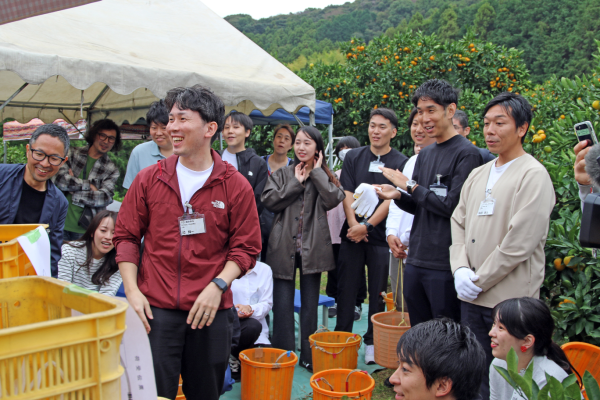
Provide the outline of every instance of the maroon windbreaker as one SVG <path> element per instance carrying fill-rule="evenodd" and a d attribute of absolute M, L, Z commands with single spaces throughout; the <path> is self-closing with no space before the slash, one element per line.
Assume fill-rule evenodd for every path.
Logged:
<path fill-rule="evenodd" d="M 205 215 L 206 233 L 189 236 L 180 236 L 178 217 L 184 214 L 176 171 L 178 156 L 173 155 L 139 172 L 127 193 L 120 209 L 113 239 L 117 252 L 116 261 L 138 264 L 140 239 L 144 237 L 145 247 L 141 264 L 138 269 L 137 284 L 152 306 L 168 309 L 190 310 L 201 291 L 223 270 L 227 260 L 235 261 L 244 274 L 255 265 L 256 259 L 261 250 L 261 232 L 254 194 L 249 182 L 231 165 L 223 161 L 216 151 L 211 150 L 214 163 L 213 172 L 202 188 L 193 195 L 190 201 L 194 211 Z M 219 310 L 233 307 L 232 293 L 229 289 L 223 293 Z"/>

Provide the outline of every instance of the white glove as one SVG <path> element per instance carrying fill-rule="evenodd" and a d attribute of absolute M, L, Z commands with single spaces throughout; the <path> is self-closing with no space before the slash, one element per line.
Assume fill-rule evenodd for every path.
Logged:
<path fill-rule="evenodd" d="M 456 289 L 459 298 L 471 301 L 475 300 L 477 298 L 478 294 L 482 292 L 482 289 L 474 284 L 473 282 L 477 281 L 480 278 L 469 268 L 465 267 L 461 267 L 455 271 L 454 276 L 455 289 Z"/>
<path fill-rule="evenodd" d="M 376 193 L 375 188 L 371 185 L 363 183 L 356 190 L 353 197 L 358 200 L 353 201 L 352 207 L 355 211 L 355 213 L 361 217 L 365 217 L 367 218 L 371 216 L 379 203 L 379 199 Z"/>

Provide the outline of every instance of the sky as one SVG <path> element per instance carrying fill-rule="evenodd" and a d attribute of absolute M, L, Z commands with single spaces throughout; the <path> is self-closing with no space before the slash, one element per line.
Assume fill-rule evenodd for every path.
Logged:
<path fill-rule="evenodd" d="M 234 14 L 249 14 L 255 19 L 264 18 L 280 14 L 285 14 L 303 11 L 307 8 L 323 8 L 331 4 L 340 5 L 353 0 L 302 0 L 296 1 L 274 0 L 202 0 L 203 3 L 220 16 L 223 17 Z"/>

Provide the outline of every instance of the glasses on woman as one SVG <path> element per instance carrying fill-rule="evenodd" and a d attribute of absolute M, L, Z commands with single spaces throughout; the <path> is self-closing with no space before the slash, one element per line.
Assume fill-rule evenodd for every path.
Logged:
<path fill-rule="evenodd" d="M 44 161 L 47 157 L 49 161 L 50 164 L 54 166 L 60 166 L 65 160 L 65 158 L 60 157 L 56 155 L 48 155 L 44 152 L 42 150 L 34 149 L 33 148 L 29 150 L 31 150 L 33 159 L 37 161 Z"/>
<path fill-rule="evenodd" d="M 103 141 L 107 141 L 107 139 L 109 143 L 114 143 L 116 140 L 116 136 L 109 136 L 101 132 L 99 134 L 98 132 L 98 137 Z"/>

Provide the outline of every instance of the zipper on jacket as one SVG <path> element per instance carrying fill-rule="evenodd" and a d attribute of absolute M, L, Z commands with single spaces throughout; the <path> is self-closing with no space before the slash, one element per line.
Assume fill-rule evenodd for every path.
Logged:
<path fill-rule="evenodd" d="M 178 278 L 177 295 L 176 308 L 179 309 L 180 305 L 180 299 L 181 281 L 181 277 L 182 273 L 181 268 L 181 258 L 182 244 L 183 238 L 180 234 L 179 248 L 178 257 Z"/>

